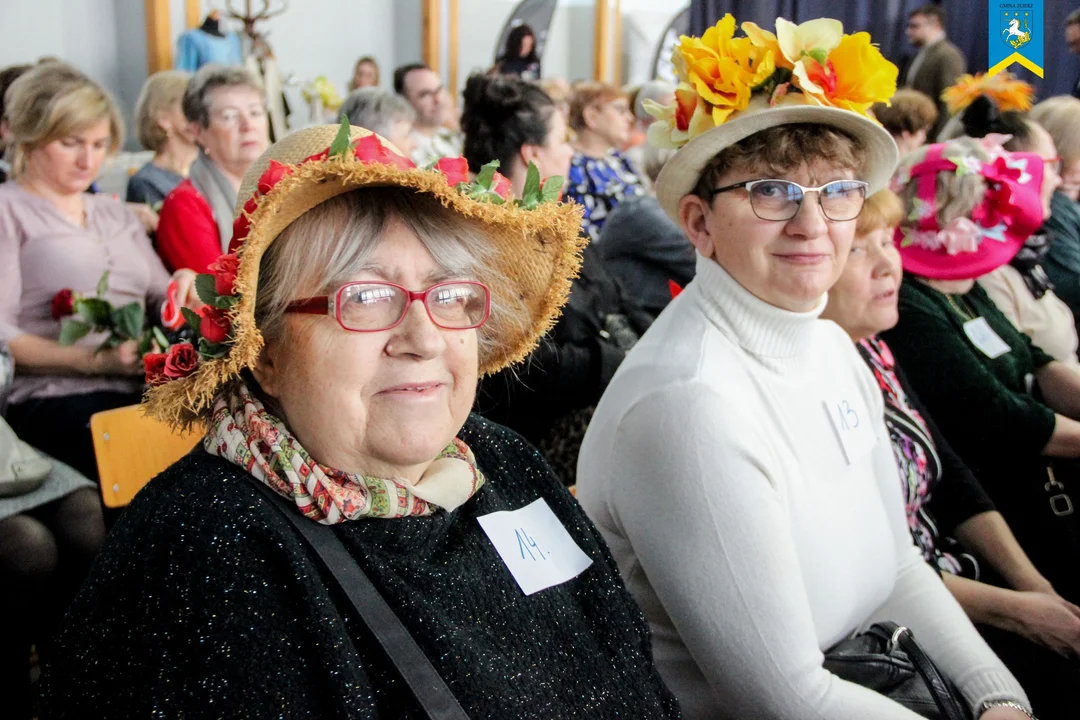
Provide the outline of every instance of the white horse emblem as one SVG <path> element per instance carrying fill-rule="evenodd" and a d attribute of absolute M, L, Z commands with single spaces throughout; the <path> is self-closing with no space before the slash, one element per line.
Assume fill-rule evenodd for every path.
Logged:
<path fill-rule="evenodd" d="M 1003 42 L 1010 46 L 1015 50 L 1029 42 L 1031 38 L 1030 27 L 1027 27 L 1026 32 L 1021 26 L 1021 22 L 1019 18 L 1011 18 L 1008 23 L 1008 27 L 1001 30 L 1001 35 Z"/>

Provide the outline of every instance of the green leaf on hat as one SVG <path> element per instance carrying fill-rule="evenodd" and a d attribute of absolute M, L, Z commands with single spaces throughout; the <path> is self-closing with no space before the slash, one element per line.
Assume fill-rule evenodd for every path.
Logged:
<path fill-rule="evenodd" d="M 522 199 L 531 198 L 539 194 L 541 187 L 541 181 L 539 169 L 531 160 L 528 166 L 526 178 L 522 193 Z"/>
<path fill-rule="evenodd" d="M 91 328 L 89 324 L 77 320 L 69 319 L 65 319 L 62 325 L 58 341 L 61 346 L 68 346 L 73 344 L 78 340 L 85 336 L 90 332 Z"/>
<path fill-rule="evenodd" d="M 102 298 L 108 290 L 108 279 L 110 271 L 106 270 L 99 280 L 96 290 L 96 295 L 98 298 Z"/>
<path fill-rule="evenodd" d="M 351 142 L 351 128 L 348 116 L 342 113 L 340 117 L 340 125 L 337 134 L 330 146 L 329 153 L 330 157 L 338 156 L 347 154 L 350 148 Z"/>
<path fill-rule="evenodd" d="M 215 277 L 211 274 L 201 274 L 196 277 L 195 286 L 198 296 L 203 303 L 216 307 L 218 296 L 215 289 Z"/>
<path fill-rule="evenodd" d="M 548 202 L 557 201 L 561 194 L 564 182 L 563 176 L 550 176 L 544 182 L 541 193 L 541 202 Z"/>
<path fill-rule="evenodd" d="M 475 180 L 475 184 L 480 186 L 485 189 L 489 190 L 491 189 L 495 174 L 500 165 L 499 160 L 493 160 L 482 167 Z"/>
<path fill-rule="evenodd" d="M 206 359 L 210 359 L 222 357 L 228 353 L 228 346 L 224 343 L 211 343 L 204 338 L 200 337 L 198 343 L 198 352 L 201 358 Z"/>
<path fill-rule="evenodd" d="M 197 331 L 201 322 L 201 317 L 194 311 L 184 306 L 181 311 L 188 325 Z"/>

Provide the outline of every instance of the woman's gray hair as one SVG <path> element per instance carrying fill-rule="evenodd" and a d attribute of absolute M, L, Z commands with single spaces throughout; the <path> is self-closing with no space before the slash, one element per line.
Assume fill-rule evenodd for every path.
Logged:
<path fill-rule="evenodd" d="M 970 218 L 973 210 L 984 200 L 988 187 L 986 180 L 977 172 L 958 173 L 944 170 L 936 173 L 935 205 L 937 222 L 941 228 L 960 216 Z M 918 178 L 910 178 L 898 193 L 904 204 L 904 213 L 900 225 L 904 227 L 914 227 L 918 221 L 912 217 L 918 196 Z M 925 160 L 930 147 L 925 145 L 914 150 L 903 157 L 894 176 L 909 177 L 912 168 Z M 986 159 L 987 155 L 976 139 L 961 137 L 949 141 L 952 149 L 960 149 L 960 153 Z"/>
<path fill-rule="evenodd" d="M 375 87 L 358 89 L 349 95 L 341 106 L 340 112 L 347 116 L 351 125 L 364 128 L 388 139 L 392 133 L 394 123 L 404 120 L 411 122 L 415 120 L 415 111 L 405 98 L 391 91 Z"/>
<path fill-rule="evenodd" d="M 466 279 L 480 279 L 490 276 L 491 243 L 482 226 L 447 209 L 434 197 L 401 187 L 375 187 L 351 191 L 326 201 L 308 211 L 291 223 L 269 247 L 261 260 L 255 314 L 256 325 L 268 343 L 284 340 L 286 307 L 291 301 L 315 295 L 329 295 L 364 270 L 388 226 L 397 219 L 418 237 L 439 265 L 453 275 Z M 507 307 L 493 293 L 489 321 L 477 330 L 480 364 L 496 349 L 497 338 L 503 338 L 528 325 L 530 318 L 524 304 Z"/>
<path fill-rule="evenodd" d="M 191 79 L 183 96 L 182 109 L 187 120 L 198 124 L 205 129 L 210 123 L 209 108 L 210 94 L 216 89 L 228 87 L 248 87 L 261 96 L 264 90 L 260 82 L 244 67 L 209 64 L 199 69 Z"/>

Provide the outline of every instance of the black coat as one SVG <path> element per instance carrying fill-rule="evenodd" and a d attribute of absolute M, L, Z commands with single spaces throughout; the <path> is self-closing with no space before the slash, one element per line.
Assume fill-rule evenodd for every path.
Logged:
<path fill-rule="evenodd" d="M 148 484 L 122 516 L 58 634 L 53 662 L 43 677 L 46 718 L 388 718 L 421 718 L 413 698 L 332 580 L 324 575 L 302 539 L 237 466 L 197 450 Z M 488 482 L 461 508 L 420 518 L 344 522 L 332 528 L 412 634 L 471 718 L 674 718 L 679 712 L 652 664 L 648 624 L 622 584 L 607 548 L 576 502 L 560 487 L 535 451 L 514 434 L 473 415 L 461 430 Z M 525 597 L 475 520 L 480 515 L 523 507 L 541 497 L 594 564 L 576 578 Z"/>

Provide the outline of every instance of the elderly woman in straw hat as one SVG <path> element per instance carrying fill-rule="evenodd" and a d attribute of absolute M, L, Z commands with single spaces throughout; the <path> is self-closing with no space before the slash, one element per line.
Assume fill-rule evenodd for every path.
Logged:
<path fill-rule="evenodd" d="M 822 655 L 875 622 L 890 621 L 905 626 L 963 695 L 959 702 L 985 720 L 1028 718 L 1025 692 L 987 646 L 911 541 L 877 386 L 846 334 L 838 326 L 818 319 L 847 258 L 865 197 L 885 185 L 898 157 L 894 141 L 865 111 L 894 92 L 896 71 L 862 33 L 845 35 L 839 22 L 820 18 L 797 26 L 778 18 L 776 34 L 744 22 L 747 38 L 734 38 L 735 21 L 729 14 L 701 39 L 683 38 L 674 62 L 682 76 L 675 107 L 663 110 L 651 138 L 682 146 L 657 178 L 659 203 L 683 228 L 699 253 L 697 275 L 626 357 L 599 405 L 585 439 L 578 468 L 578 498 L 604 536 L 624 577 L 652 625 L 658 667 L 690 718 L 913 720 L 919 714 L 889 695 L 840 677 Z"/>
<path fill-rule="evenodd" d="M 198 284 L 208 309 L 201 314 L 198 345 L 178 346 L 148 362 L 148 411 L 181 428 L 205 422 L 203 446 L 150 483 L 127 509 L 57 638 L 59 660 L 45 672 L 50 717 L 143 717 L 154 714 L 247 717 L 438 718 L 676 717 L 676 705 L 653 666 L 647 624 L 625 589 L 598 533 L 532 448 L 511 432 L 470 414 L 477 378 L 523 358 L 557 316 L 579 263 L 578 210 L 557 202 L 561 177 L 510 198 L 509 183 L 489 166 L 470 182 L 464 158 L 444 159 L 433 169 L 419 169 L 373 133 L 345 126 L 302 129 L 273 146 L 245 176 L 232 248 Z"/>

